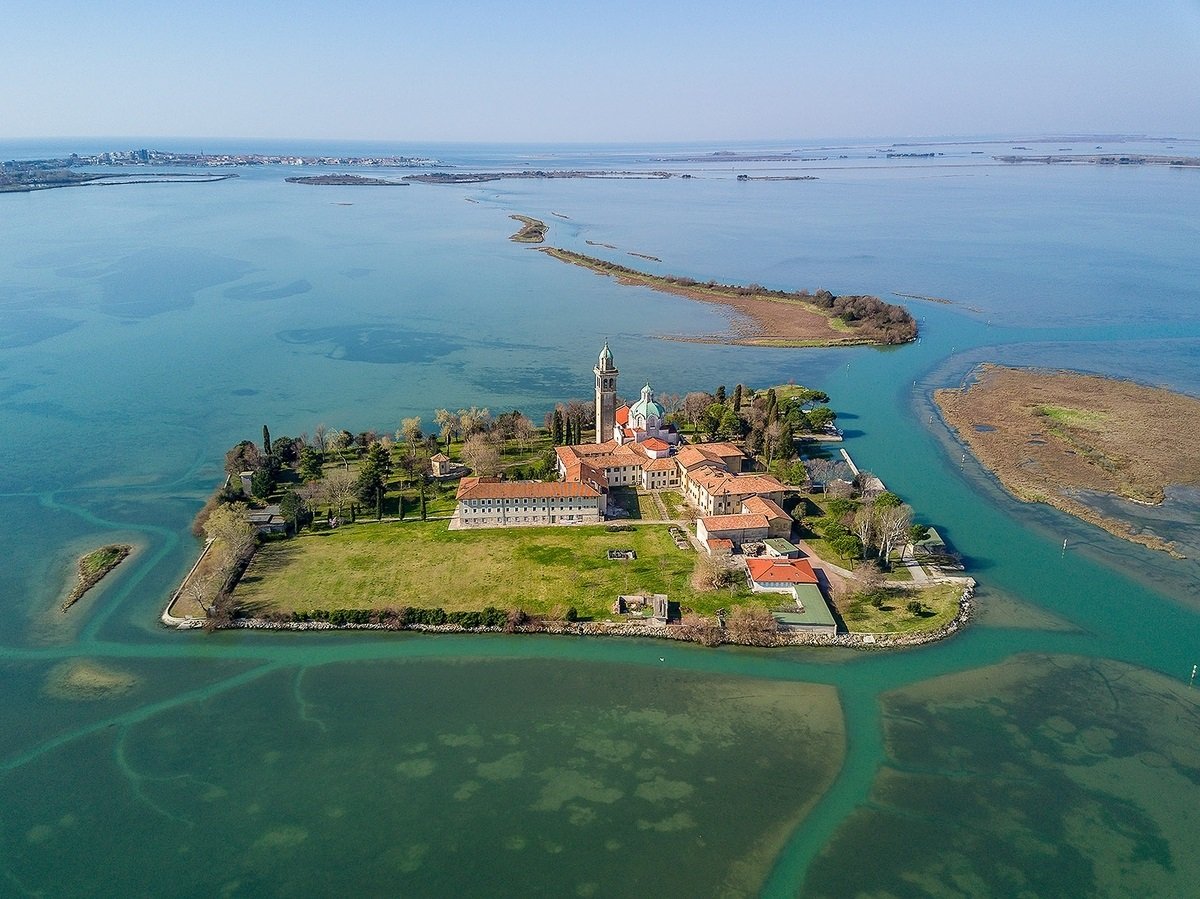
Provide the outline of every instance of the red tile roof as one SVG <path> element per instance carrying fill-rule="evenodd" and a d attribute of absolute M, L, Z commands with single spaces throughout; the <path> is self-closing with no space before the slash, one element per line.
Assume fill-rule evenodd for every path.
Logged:
<path fill-rule="evenodd" d="M 481 477 L 466 477 L 461 480 L 456 496 L 457 500 L 494 499 L 516 499 L 527 498 L 536 499 L 570 497 L 600 497 L 599 491 L 584 483 L 573 481 L 552 482 L 530 481 L 501 481 L 497 478 Z"/>
<path fill-rule="evenodd" d="M 623 426 L 627 424 L 630 410 L 629 405 L 623 405 L 615 410 L 615 423 Z"/>
<path fill-rule="evenodd" d="M 658 438 L 651 437 L 642 442 L 641 446 L 647 449 L 659 452 L 670 449 L 669 444 Z"/>
<path fill-rule="evenodd" d="M 755 583 L 818 584 L 818 579 L 807 559 L 752 558 L 745 561 L 751 578 Z"/>
<path fill-rule="evenodd" d="M 700 518 L 707 532 L 731 530 L 765 529 L 769 526 L 766 516 L 754 514 L 727 514 Z"/>
<path fill-rule="evenodd" d="M 676 467 L 674 460 L 665 457 L 656 459 L 649 459 L 642 464 L 642 469 L 648 471 L 673 471 Z"/>
<path fill-rule="evenodd" d="M 765 515 L 769 519 L 791 519 L 787 512 L 771 499 L 760 496 L 753 496 L 743 501 L 743 509 L 748 513 Z"/>
<path fill-rule="evenodd" d="M 712 551 L 732 551 L 734 545 L 732 541 L 726 538 L 708 538 L 706 542 Z"/>

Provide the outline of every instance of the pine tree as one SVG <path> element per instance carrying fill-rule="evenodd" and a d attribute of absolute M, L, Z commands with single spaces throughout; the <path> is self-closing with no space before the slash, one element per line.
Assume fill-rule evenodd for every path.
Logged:
<path fill-rule="evenodd" d="M 795 456 L 794 435 L 791 425 L 785 421 L 781 427 L 776 450 L 776 458 L 785 461 L 789 461 Z"/>

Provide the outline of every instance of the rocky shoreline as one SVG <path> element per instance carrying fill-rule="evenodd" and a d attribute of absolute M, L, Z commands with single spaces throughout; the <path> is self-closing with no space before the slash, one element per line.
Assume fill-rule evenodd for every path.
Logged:
<path fill-rule="evenodd" d="M 973 618 L 976 581 L 966 577 L 958 611 L 950 621 L 935 631 L 901 634 L 840 633 L 832 636 L 794 631 L 735 633 L 714 626 L 702 629 L 681 625 L 657 625 L 646 623 L 541 621 L 516 626 L 510 629 L 495 627 L 467 628 L 457 625 L 428 625 L 414 624 L 401 627 L 394 624 L 375 623 L 334 625 L 328 622 L 283 622 L 257 618 L 233 619 L 227 629 L 287 631 L 363 630 L 372 631 L 404 630 L 428 633 L 498 633 L 647 638 L 700 643 L 707 646 L 734 645 L 769 648 L 778 647 L 816 646 L 843 647 L 868 650 L 908 648 L 941 641 L 955 634 Z M 199 627 L 205 623 L 198 619 L 170 619 L 164 614 L 163 623 L 181 630 Z"/>

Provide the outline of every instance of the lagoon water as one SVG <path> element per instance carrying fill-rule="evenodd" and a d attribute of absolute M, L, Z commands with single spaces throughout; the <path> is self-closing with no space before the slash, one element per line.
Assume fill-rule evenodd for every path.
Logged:
<path fill-rule="evenodd" d="M 878 144 L 808 152 L 813 163 L 673 162 L 727 147 L 389 147 L 474 169 L 587 168 L 689 171 L 693 179 L 528 181 L 376 189 L 287 185 L 288 168 L 258 167 L 222 183 L 77 188 L 0 197 L 0 754 L 0 895 L 756 895 L 1186 895 L 1197 881 L 1191 847 L 1200 782 L 1190 670 L 1200 659 L 1200 567 L 1126 543 L 1050 509 L 1016 504 L 954 443 L 929 400 L 935 388 L 959 383 L 979 361 L 1078 369 L 1200 392 L 1200 172 L 1151 167 L 990 165 L 1010 144 L 941 145 L 934 160 L 881 160 Z M 219 477 L 223 449 L 269 425 L 276 436 L 330 427 L 393 429 L 403 417 L 474 404 L 540 415 L 558 399 L 588 396 L 595 351 L 609 338 L 628 394 L 646 380 L 669 392 L 798 381 L 830 392 L 854 455 L 949 537 L 981 583 L 979 620 L 952 641 L 907 652 L 753 651 L 550 638 L 168 633 L 156 615 L 197 552 L 189 522 Z M 518 212 L 550 224 L 549 243 L 668 273 L 796 288 L 945 297 L 951 305 L 905 299 L 922 323 L 921 343 L 895 349 L 789 350 L 725 347 L 664 338 L 722 334 L 730 324 L 717 309 L 606 280 L 508 241 Z M 65 617 L 56 608 L 79 552 L 120 538 L 138 553 Z M 1192 543 L 1200 513 L 1193 490 L 1146 524 Z M 818 175 L 818 181 L 735 181 L 737 172 Z M 0 145 L 4 159 L 87 149 Z M 1107 150 L 1163 152 L 1154 143 Z"/>

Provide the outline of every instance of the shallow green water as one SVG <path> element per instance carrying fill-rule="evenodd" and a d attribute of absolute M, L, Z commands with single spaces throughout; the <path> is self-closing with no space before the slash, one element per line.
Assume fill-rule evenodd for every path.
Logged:
<path fill-rule="evenodd" d="M 1184 894 L 1194 881 L 1184 837 L 1197 794 L 1187 742 L 1195 695 L 1183 688 L 1200 644 L 1198 564 L 1168 560 L 1043 508 L 1016 505 L 948 438 L 928 400 L 933 388 L 958 382 L 976 361 L 1073 367 L 1200 392 L 1200 230 L 1195 221 L 1200 181 L 1182 172 L 1009 169 L 822 172 L 820 182 L 739 184 L 701 166 L 691 182 L 503 182 L 482 188 L 303 189 L 264 169 L 230 182 L 6 196 L 0 227 L 0 558 L 0 790 L 0 894 L 237 895 L 536 893 L 551 895 L 883 894 L 1060 895 Z M 196 552 L 187 525 L 218 476 L 223 448 L 269 424 L 276 435 L 329 426 L 393 429 L 402 416 L 476 403 L 540 414 L 554 399 L 587 395 L 595 347 L 609 336 L 625 383 L 672 391 L 797 380 L 830 392 L 856 460 L 906 497 L 961 550 L 982 586 L 980 621 L 950 642 L 903 653 L 714 650 L 643 642 L 529 638 L 163 633 L 155 616 Z M 552 242 L 594 253 L 588 239 L 662 257 L 661 271 L 783 286 L 944 295 L 959 305 L 912 304 L 923 320 L 922 342 L 899 350 L 775 351 L 659 341 L 657 334 L 715 333 L 726 326 L 714 309 L 615 284 L 507 242 L 513 211 L 550 221 Z M 139 552 L 65 617 L 55 611 L 76 554 L 118 538 Z"/>

